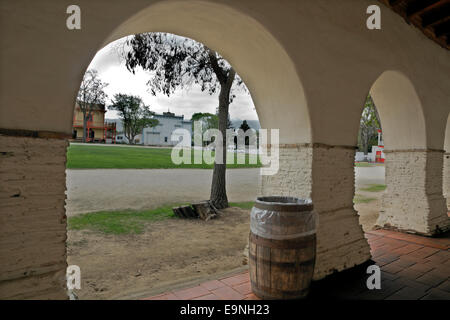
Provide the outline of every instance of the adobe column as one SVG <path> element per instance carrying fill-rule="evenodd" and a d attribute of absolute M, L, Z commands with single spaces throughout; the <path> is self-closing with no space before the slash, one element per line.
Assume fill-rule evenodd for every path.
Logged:
<path fill-rule="evenodd" d="M 280 155 L 279 170 L 277 174 L 272 176 L 262 176 L 260 194 L 265 196 L 276 195 L 293 196 L 303 198 L 312 198 L 314 209 L 318 216 L 317 233 L 317 250 L 314 280 L 320 279 L 337 271 L 341 271 L 363 263 L 370 259 L 370 249 L 362 231 L 357 213 L 353 208 L 354 186 L 354 167 L 355 147 L 339 147 L 316 144 L 297 144 L 295 145 L 281 145 L 279 151 Z"/>
<path fill-rule="evenodd" d="M 312 152 L 312 148 L 310 144 L 300 143 L 298 144 L 283 144 L 279 145 L 279 169 L 277 173 L 273 175 L 262 175 L 259 195 L 260 194 L 264 196 L 276 195 L 281 196 L 291 196 L 301 198 L 311 198 L 311 188 Z M 270 150 L 270 144 L 267 149 Z"/>
<path fill-rule="evenodd" d="M 359 222 L 359 217 L 353 206 L 353 201 L 355 189 L 355 153 L 356 147 L 350 146 L 333 146 L 322 144 L 313 144 L 312 178 L 312 197 L 315 210 L 319 217 L 317 233 L 317 253 L 314 280 L 318 280 L 337 271 L 348 269 L 366 262 L 371 258 L 369 245 Z"/>
<path fill-rule="evenodd" d="M 66 240 L 67 236 L 66 227 L 65 202 L 66 180 L 65 171 L 67 140 L 63 138 L 38 138 L 47 135 L 39 132 L 0 129 L 0 214 L 1 218 L 0 229 L 0 299 L 68 299 L 65 280 L 67 264 L 66 259 Z"/>
<path fill-rule="evenodd" d="M 443 195 L 443 150 L 421 149 L 412 149 L 408 150 L 386 150 L 386 189 L 382 199 L 382 207 L 377 222 L 378 226 L 426 235 L 434 235 L 448 230 L 450 225 L 447 210 L 446 200 Z"/>
<path fill-rule="evenodd" d="M 447 203 L 447 211 L 450 212 L 450 152 L 446 152 L 444 155 L 443 174 L 443 194 L 446 199 Z"/>

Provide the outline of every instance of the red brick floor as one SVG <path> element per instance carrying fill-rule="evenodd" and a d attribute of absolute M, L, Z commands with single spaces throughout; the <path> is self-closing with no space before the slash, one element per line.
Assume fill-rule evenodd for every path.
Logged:
<path fill-rule="evenodd" d="M 372 259 L 381 269 L 381 290 L 368 290 L 366 286 L 367 275 L 364 267 L 359 270 L 338 273 L 322 281 L 313 282 L 309 298 L 374 299 L 441 299 L 450 300 L 450 237 L 440 238 L 430 238 L 384 230 L 369 231 L 365 235 L 371 247 Z M 145 300 L 250 300 L 258 299 L 252 292 L 250 284 L 248 271 L 238 274 L 202 283 L 193 287 L 171 291 L 147 298 Z"/>

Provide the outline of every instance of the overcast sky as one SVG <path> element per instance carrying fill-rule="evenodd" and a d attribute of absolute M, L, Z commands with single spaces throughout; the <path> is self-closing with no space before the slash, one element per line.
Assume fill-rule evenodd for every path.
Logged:
<path fill-rule="evenodd" d="M 159 93 L 155 96 L 150 93 L 146 84 L 151 75 L 141 69 L 137 69 L 135 74 L 130 73 L 125 66 L 125 62 L 121 60 L 114 47 L 120 42 L 125 41 L 121 39 L 110 44 L 99 51 L 94 58 L 89 66 L 89 69 L 96 69 L 101 79 L 105 82 L 109 83 L 105 90 L 108 96 L 107 105 L 109 105 L 114 94 L 119 93 L 137 95 L 141 97 L 146 104 L 150 105 L 150 109 L 158 114 L 169 110 L 177 115 L 184 115 L 186 119 L 190 119 L 193 113 L 200 112 L 204 112 L 215 113 L 218 103 L 218 95 L 210 95 L 206 92 L 202 92 L 199 87 L 194 85 L 191 89 L 179 90 L 174 94 L 168 97 Z M 251 120 L 258 120 L 257 115 L 250 94 L 237 90 L 236 97 L 230 107 L 230 115 L 231 119 Z M 117 118 L 116 112 L 112 111 L 107 111 L 106 118 Z"/>

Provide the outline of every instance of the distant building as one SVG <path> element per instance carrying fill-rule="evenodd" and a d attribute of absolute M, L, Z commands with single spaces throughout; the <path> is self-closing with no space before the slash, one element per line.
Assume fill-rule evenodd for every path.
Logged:
<path fill-rule="evenodd" d="M 116 143 L 123 144 L 129 144 L 128 138 L 125 136 L 123 124 L 121 119 L 106 119 L 107 124 L 108 123 L 114 123 L 116 128 Z M 139 134 L 135 137 L 134 142 L 136 144 L 140 144 L 142 139 L 142 134 Z"/>
<path fill-rule="evenodd" d="M 364 152 L 356 152 L 355 157 L 355 161 L 358 162 L 373 162 L 384 163 L 385 161 L 384 145 L 384 141 L 382 139 L 382 131 L 378 129 L 378 144 L 377 146 L 373 145 L 371 149 L 371 152 L 367 154 L 364 154 Z"/>
<path fill-rule="evenodd" d="M 106 112 L 105 105 L 99 104 L 90 104 L 91 112 L 87 119 L 86 128 L 87 135 L 86 136 L 86 142 L 102 142 L 115 143 L 116 127 L 115 123 L 105 122 L 105 114 Z M 83 113 L 78 103 L 76 103 L 74 111 L 73 120 L 73 130 L 72 139 L 81 141 L 83 138 Z"/>
<path fill-rule="evenodd" d="M 182 128 L 188 130 L 192 137 L 192 122 L 189 120 L 184 120 L 184 115 L 178 116 L 168 111 L 161 114 L 156 114 L 152 117 L 159 121 L 158 125 L 152 128 L 148 127 L 143 129 L 141 143 L 145 145 L 166 146 L 175 146 L 178 142 L 178 138 L 175 142 L 171 140 L 172 133 L 177 129 Z"/>

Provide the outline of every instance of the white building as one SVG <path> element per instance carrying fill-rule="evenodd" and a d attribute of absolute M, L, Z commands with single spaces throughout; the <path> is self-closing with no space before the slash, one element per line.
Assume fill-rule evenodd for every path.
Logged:
<path fill-rule="evenodd" d="M 148 127 L 143 129 L 141 143 L 145 145 L 166 146 L 175 146 L 178 142 L 177 140 L 173 141 L 171 139 L 172 134 L 175 130 L 180 128 L 188 130 L 192 137 L 192 122 L 189 120 L 184 120 L 184 115 L 178 116 L 168 111 L 161 114 L 156 114 L 152 117 L 159 121 L 159 124 L 154 127 Z"/>
<path fill-rule="evenodd" d="M 378 129 L 378 145 L 376 146 L 372 146 L 372 148 L 371 152 L 366 155 L 364 152 L 356 152 L 355 157 L 355 161 L 358 162 L 375 162 L 384 163 L 385 159 L 384 148 L 384 142 L 382 139 L 382 131 Z"/>
<path fill-rule="evenodd" d="M 152 117 L 159 121 L 158 125 L 152 128 L 148 127 L 143 129 L 142 133 L 136 136 L 134 140 L 135 144 L 151 145 L 158 146 L 173 146 L 177 144 L 177 141 L 171 141 L 171 137 L 174 130 L 181 128 L 188 130 L 192 136 L 192 126 L 190 120 L 184 120 L 184 115 L 178 116 L 170 112 L 165 112 L 162 114 L 156 114 Z M 116 143 L 130 143 L 124 134 L 122 121 L 119 119 L 107 119 L 108 122 L 115 122 L 117 130 L 116 139 Z"/>
<path fill-rule="evenodd" d="M 111 123 L 115 123 L 116 125 L 116 143 L 119 144 L 123 143 L 128 144 L 129 142 L 127 138 L 124 133 L 124 131 L 123 124 L 121 119 L 106 119 L 106 122 Z M 141 144 L 142 138 L 142 134 L 138 134 L 134 139 L 135 143 L 137 144 Z M 108 140 L 107 143 L 109 143 Z"/>

